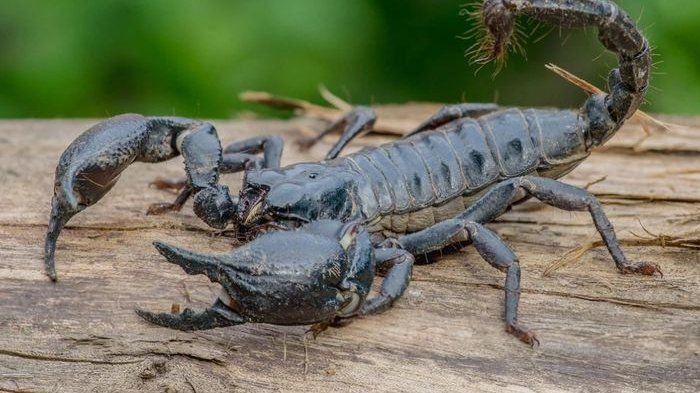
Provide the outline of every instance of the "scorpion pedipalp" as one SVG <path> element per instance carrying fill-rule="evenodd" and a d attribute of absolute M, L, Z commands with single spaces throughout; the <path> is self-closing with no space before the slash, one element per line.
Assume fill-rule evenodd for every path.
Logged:
<path fill-rule="evenodd" d="M 123 171 L 135 161 L 148 162 L 161 162 L 182 154 L 184 158 L 187 175 L 186 193 L 195 195 L 195 211 L 209 226 L 222 227 L 229 222 L 235 211 L 235 207 L 226 187 L 218 185 L 219 168 L 222 163 L 222 152 L 216 131 L 211 124 L 179 117 L 146 117 L 135 114 L 126 114 L 113 117 L 91 127 L 72 142 L 62 154 L 56 169 L 50 220 L 45 243 L 45 269 L 51 279 L 56 281 L 55 262 L 56 242 L 63 227 L 73 216 L 102 199 L 115 185 Z M 172 208 L 178 208 L 184 203 L 185 197 L 179 205 Z"/>
<path fill-rule="evenodd" d="M 281 231 L 266 233 L 227 254 L 211 255 L 196 253 L 158 242 L 154 243 L 159 252 L 170 262 L 179 265 L 189 274 L 204 274 L 212 281 L 222 285 L 223 293 L 211 308 L 201 313 L 186 310 L 182 315 L 154 314 L 139 309 L 138 314 L 151 322 L 168 327 L 189 330 L 249 322 L 261 322 L 286 325 L 295 324 L 309 324 L 333 320 L 337 317 L 347 317 L 356 313 L 365 301 L 374 277 L 374 253 L 366 231 L 356 223 L 345 224 L 338 221 L 320 220 L 291 231 Z"/>
<path fill-rule="evenodd" d="M 226 259 L 226 255 L 217 256 L 213 255 L 195 253 L 190 251 L 160 242 L 154 242 L 153 245 L 169 262 L 179 265 L 188 274 L 192 275 L 205 274 L 214 282 L 219 282 L 219 278 L 221 273 L 222 263 Z"/>

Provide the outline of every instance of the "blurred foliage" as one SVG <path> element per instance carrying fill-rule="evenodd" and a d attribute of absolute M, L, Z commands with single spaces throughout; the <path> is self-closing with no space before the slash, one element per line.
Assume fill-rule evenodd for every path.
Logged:
<path fill-rule="evenodd" d="M 245 89 L 262 90 L 319 102 L 317 88 L 320 83 L 352 103 L 423 101 L 497 101 L 505 105 L 577 107 L 584 99 L 583 93 L 544 69 L 544 64 L 551 61 L 603 87 L 608 70 L 615 65 L 615 57 L 604 53 L 593 30 L 574 32 L 554 30 L 537 42 L 547 28 L 533 35 L 527 45 L 527 59 L 512 55 L 505 70 L 493 80 L 489 66 L 475 75 L 476 67 L 468 64 L 462 55 L 473 41 L 456 38 L 472 25 L 460 13 L 461 2 L 443 0 L 239 0 L 235 1 L 135 0 L 3 0 L 0 4 L 0 117 L 102 117 L 123 112 L 229 118 L 244 109 L 260 109 L 239 102 L 236 95 Z M 623 7 L 639 21 L 655 47 L 657 63 L 647 110 L 674 113 L 700 113 L 700 57 L 697 51 L 700 28 L 700 2 L 685 0 L 619 0 Z"/>

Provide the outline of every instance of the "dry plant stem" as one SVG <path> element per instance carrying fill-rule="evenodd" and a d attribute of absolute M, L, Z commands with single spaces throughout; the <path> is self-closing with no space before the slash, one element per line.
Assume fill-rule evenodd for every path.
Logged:
<path fill-rule="evenodd" d="M 254 91 L 245 91 L 238 96 L 244 102 L 256 103 L 268 106 L 273 108 L 300 111 L 302 115 L 327 121 L 334 121 L 343 114 L 342 110 L 320 106 L 303 100 L 291 98 L 276 96 L 266 92 Z"/>
<path fill-rule="evenodd" d="M 326 89 L 325 87 L 321 86 L 320 91 L 321 96 L 335 107 L 335 108 L 316 105 L 303 100 L 285 97 L 276 96 L 270 93 L 257 91 L 247 91 L 240 94 L 239 97 L 242 101 L 264 105 L 274 108 L 280 109 L 293 110 L 299 115 L 309 118 L 316 119 L 331 123 L 337 121 L 352 108 L 352 105 L 341 99 Z M 405 119 L 401 118 L 394 119 L 390 118 L 380 117 L 372 131 L 378 133 L 395 135 L 400 136 L 405 134 L 418 125 L 418 121 L 408 124 Z M 315 134 L 309 131 L 309 135 Z"/>
<path fill-rule="evenodd" d="M 604 182 L 606 179 L 607 181 L 607 175 L 594 180 L 589 182 L 583 187 L 583 189 L 588 190 L 594 185 Z"/>
<path fill-rule="evenodd" d="M 553 72 L 572 84 L 591 94 L 606 94 L 603 90 L 566 70 L 556 65 L 550 63 L 545 65 L 546 68 Z M 653 125 L 659 129 L 666 131 L 670 131 L 673 125 L 659 120 L 640 110 L 639 110 L 633 115 L 633 119 L 640 123 L 647 134 L 650 134 L 649 125 Z"/>
<path fill-rule="evenodd" d="M 329 90 L 323 85 L 320 85 L 318 89 L 321 96 L 329 103 L 335 108 L 345 112 L 349 111 L 353 109 L 353 105 L 340 98 Z"/>
<path fill-rule="evenodd" d="M 632 233 L 637 238 L 631 239 L 620 239 L 620 244 L 625 246 L 636 247 L 670 247 L 700 250 L 700 237 L 693 231 L 677 235 L 655 234 L 649 231 L 642 225 L 643 230 L 649 235 L 642 236 Z M 545 277 L 564 267 L 579 261 L 581 257 L 589 251 L 605 245 L 602 240 L 596 239 L 569 251 L 561 258 L 545 268 L 541 276 Z"/>

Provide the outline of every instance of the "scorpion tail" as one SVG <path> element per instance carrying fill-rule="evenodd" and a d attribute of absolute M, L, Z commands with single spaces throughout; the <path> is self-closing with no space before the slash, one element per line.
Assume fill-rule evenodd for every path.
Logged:
<path fill-rule="evenodd" d="M 515 32 L 515 18 L 519 15 L 525 15 L 536 20 L 563 27 L 597 27 L 600 40 L 607 49 L 617 54 L 619 61 L 619 67 L 612 70 L 609 75 L 608 82 L 609 94 L 600 94 L 590 97 L 581 110 L 588 121 L 591 148 L 603 144 L 634 114 L 643 102 L 649 83 L 651 63 L 651 56 L 649 43 L 630 17 L 614 3 L 608 0 L 485 0 L 481 8 L 479 17 L 487 32 L 485 60 L 496 60 L 504 57 Z"/>

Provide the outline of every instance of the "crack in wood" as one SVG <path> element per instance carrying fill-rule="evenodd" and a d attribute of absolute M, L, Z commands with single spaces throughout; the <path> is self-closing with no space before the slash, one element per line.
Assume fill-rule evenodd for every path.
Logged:
<path fill-rule="evenodd" d="M 520 293 L 535 294 L 549 296 L 580 299 L 595 302 L 603 302 L 620 305 L 648 309 L 661 312 L 668 312 L 666 309 L 688 310 L 693 311 L 700 311 L 700 306 L 670 303 L 661 303 L 641 302 L 618 298 L 593 296 L 559 291 L 530 289 L 521 287 Z M 439 280 L 435 279 L 417 277 L 412 279 L 413 282 L 422 282 L 448 284 L 462 287 L 483 288 L 490 288 L 503 291 L 505 286 L 499 284 L 487 283 L 462 282 L 445 279 L 441 277 Z"/>
<path fill-rule="evenodd" d="M 142 360 L 118 361 L 113 361 L 97 359 L 77 358 L 73 358 L 51 355 L 46 355 L 27 353 L 16 351 L 0 348 L 0 355 L 12 356 L 30 360 L 63 362 L 68 363 L 85 363 L 103 365 L 121 365 L 138 363 Z"/>

